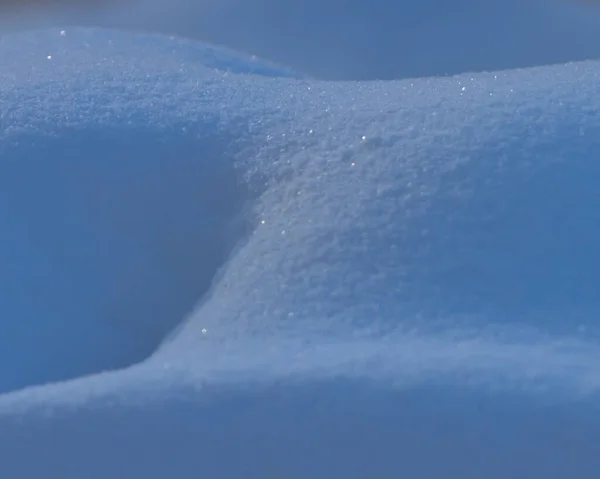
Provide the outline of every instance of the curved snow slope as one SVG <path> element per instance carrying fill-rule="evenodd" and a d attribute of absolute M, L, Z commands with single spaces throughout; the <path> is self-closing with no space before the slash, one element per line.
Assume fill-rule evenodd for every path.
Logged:
<path fill-rule="evenodd" d="M 600 104 L 596 89 L 600 65 L 589 63 L 409 82 L 332 83 L 241 74 L 202 64 L 209 50 L 200 45 L 179 51 L 169 40 L 104 31 L 74 29 L 3 38 L 0 44 L 1 135 L 0 140 L 0 384 L 2 391 L 137 364 L 130 368 L 0 395 L 0 476 L 14 478 L 199 477 L 384 477 L 545 478 L 595 477 L 600 466 L 597 409 L 599 348 L 597 326 L 600 301 L 594 287 L 600 278 L 598 199 Z"/>
<path fill-rule="evenodd" d="M 324 79 L 386 79 L 454 74 L 464 72 L 532 66 L 600 57 L 600 7 L 592 2 L 573 0 L 306 0 L 301 2 L 276 0 L 126 0 L 119 2 L 105 2 L 105 9 L 81 0 L 79 6 L 30 9 L 18 19 L 10 17 L 5 21 L 11 29 L 20 24 L 52 24 L 58 26 L 84 23 L 96 26 L 107 26 L 175 34 L 221 44 L 282 63 L 312 76 Z"/>
<path fill-rule="evenodd" d="M 181 48 L 177 41 L 143 37 L 127 39 L 121 35 L 71 30 L 63 35 L 58 31 L 37 35 L 5 37 L 0 44 L 2 101 L 0 151 L 0 253 L 2 293 L 0 297 L 0 363 L 7 365 L 0 375 L 0 392 L 32 384 L 59 380 L 134 363 L 149 355 L 168 332 L 189 312 L 210 284 L 215 273 L 247 228 L 241 215 L 248 197 L 247 188 L 239 182 L 231 160 L 238 139 L 236 131 L 222 127 L 223 121 L 242 121 L 244 113 L 224 113 L 215 98 L 220 89 L 225 96 L 222 77 L 231 71 L 269 71 L 268 66 L 210 48 Z M 152 48 L 153 59 L 145 59 L 142 52 Z M 213 78 L 211 88 L 198 70 Z M 207 67 L 227 68 L 214 75 Z M 194 59 L 199 59 L 203 67 L 194 67 Z"/>

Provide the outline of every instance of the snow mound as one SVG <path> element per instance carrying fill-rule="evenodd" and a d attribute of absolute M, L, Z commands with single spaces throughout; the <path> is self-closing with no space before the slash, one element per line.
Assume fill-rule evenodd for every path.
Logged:
<path fill-rule="evenodd" d="M 599 279 L 600 266 L 597 252 L 600 230 L 595 211 L 600 198 L 594 180 L 600 172 L 595 158 L 600 148 L 595 86 L 597 64 L 585 64 L 411 82 L 349 84 L 329 83 L 285 83 L 269 97 L 276 113 L 287 99 L 286 116 L 267 128 L 261 153 L 247 162 L 248 177 L 267 178 L 267 190 L 256 200 L 257 226 L 243 248 L 232 257 L 221 280 L 214 286 L 210 300 L 199 307 L 162 354 L 186 363 L 224 363 L 222 367 L 288 370 L 287 351 L 311 350 L 315 370 L 332 361 L 368 360 L 368 374 L 402 374 L 429 373 L 481 375 L 488 382 L 491 374 L 516 378 L 549 377 L 577 388 L 597 387 L 596 372 L 599 300 L 593 286 Z M 241 345 L 252 341 L 261 343 L 249 355 Z"/>
<path fill-rule="evenodd" d="M 596 87 L 600 65 L 593 62 L 447 78 L 384 82 L 325 82 L 217 68 L 202 44 L 170 55 L 171 40 L 98 30 L 53 31 L 3 38 L 0 47 L 1 134 L 0 139 L 0 389 L 8 393 L 0 396 L 0 475 L 13 478 L 199 477 L 447 477 L 594 477 L 598 469 L 598 317 L 600 301 L 592 286 L 599 281 L 597 190 L 600 117 Z"/>
<path fill-rule="evenodd" d="M 231 158 L 235 151 L 236 133 L 219 127 L 221 113 L 216 103 L 210 108 L 198 108 L 210 85 L 186 79 L 186 71 L 180 70 L 180 92 L 153 67 L 138 70 L 142 76 L 130 72 L 136 67 L 127 61 L 127 48 L 115 50 L 116 56 L 99 56 L 104 65 L 89 60 L 90 51 L 99 53 L 93 40 L 111 50 L 122 34 L 100 35 L 94 31 L 69 31 L 69 40 L 56 32 L 4 39 L 1 52 L 3 103 L 12 106 L 2 111 L 0 211 L 2 282 L 0 337 L 0 362 L 11 366 L 0 377 L 0 391 L 127 366 L 148 356 L 209 287 L 215 273 L 247 229 L 241 214 L 248 200 L 248 190 L 238 179 Z M 196 48 L 202 58 L 215 52 Z M 18 59 L 23 70 L 9 68 Z M 132 74 L 137 78 L 131 85 L 125 78 Z M 163 110 L 164 116 L 154 115 L 154 107 Z M 121 74 L 113 77 L 111 68 L 121 69 Z M 135 52 L 137 37 L 128 47 Z M 28 83 L 21 83 L 20 75 L 27 75 Z M 173 66 L 162 63 L 167 72 Z M 179 95 L 178 107 L 172 102 Z"/>

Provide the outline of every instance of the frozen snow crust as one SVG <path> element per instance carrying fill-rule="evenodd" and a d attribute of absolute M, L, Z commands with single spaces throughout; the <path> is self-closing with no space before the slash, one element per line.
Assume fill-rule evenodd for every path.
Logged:
<path fill-rule="evenodd" d="M 179 48 L 175 39 L 71 28 L 4 37 L 0 41 L 0 285 L 0 434 L 0 476 L 14 478 L 205 477 L 596 477 L 600 431 L 595 414 L 600 354 L 597 339 L 600 222 L 597 214 L 600 135 L 597 62 L 415 81 L 335 83 L 294 78 L 287 71 L 199 44 Z"/>

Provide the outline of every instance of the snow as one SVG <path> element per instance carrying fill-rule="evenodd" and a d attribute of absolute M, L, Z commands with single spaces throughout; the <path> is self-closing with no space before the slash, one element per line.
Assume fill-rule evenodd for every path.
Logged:
<path fill-rule="evenodd" d="M 275 61 L 320 79 L 388 79 L 456 74 L 470 71 L 493 70 L 533 66 L 600 57 L 600 4 L 595 0 L 365 0 L 131 0 L 111 1 L 57 0 L 45 8 L 33 0 L 20 0 L 26 14 L 0 16 L 0 26 L 51 25 L 59 27 L 77 25 L 126 28 L 184 36 L 222 45 Z M 37 9 L 25 9 L 26 3 L 33 3 Z"/>
<path fill-rule="evenodd" d="M 47 478 L 282 477 L 545 478 L 596 477 L 600 439 L 597 404 L 600 385 L 597 317 L 600 303 L 595 287 L 600 279 L 598 200 L 600 109 L 597 88 L 600 65 L 594 61 L 434 78 L 335 82 L 307 78 L 297 64 L 284 67 L 223 48 L 174 37 L 90 28 L 63 27 L 9 34 L 0 39 L 0 476 L 18 479 Z"/>

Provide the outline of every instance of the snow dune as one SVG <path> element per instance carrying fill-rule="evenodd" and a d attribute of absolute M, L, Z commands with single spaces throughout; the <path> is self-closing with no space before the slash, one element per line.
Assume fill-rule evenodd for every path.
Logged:
<path fill-rule="evenodd" d="M 600 67 L 592 62 L 442 78 L 380 82 L 325 82 L 301 78 L 284 69 L 223 50 L 164 37 L 75 28 L 5 36 L 0 42 L 1 131 L 0 144 L 0 285 L 0 474 L 12 478 L 201 477 L 461 477 L 465 478 L 596 477 L 600 431 L 597 419 L 600 350 L 596 322 L 600 304 L 594 286 L 599 280 L 597 188 L 600 116 L 596 84 Z"/>

